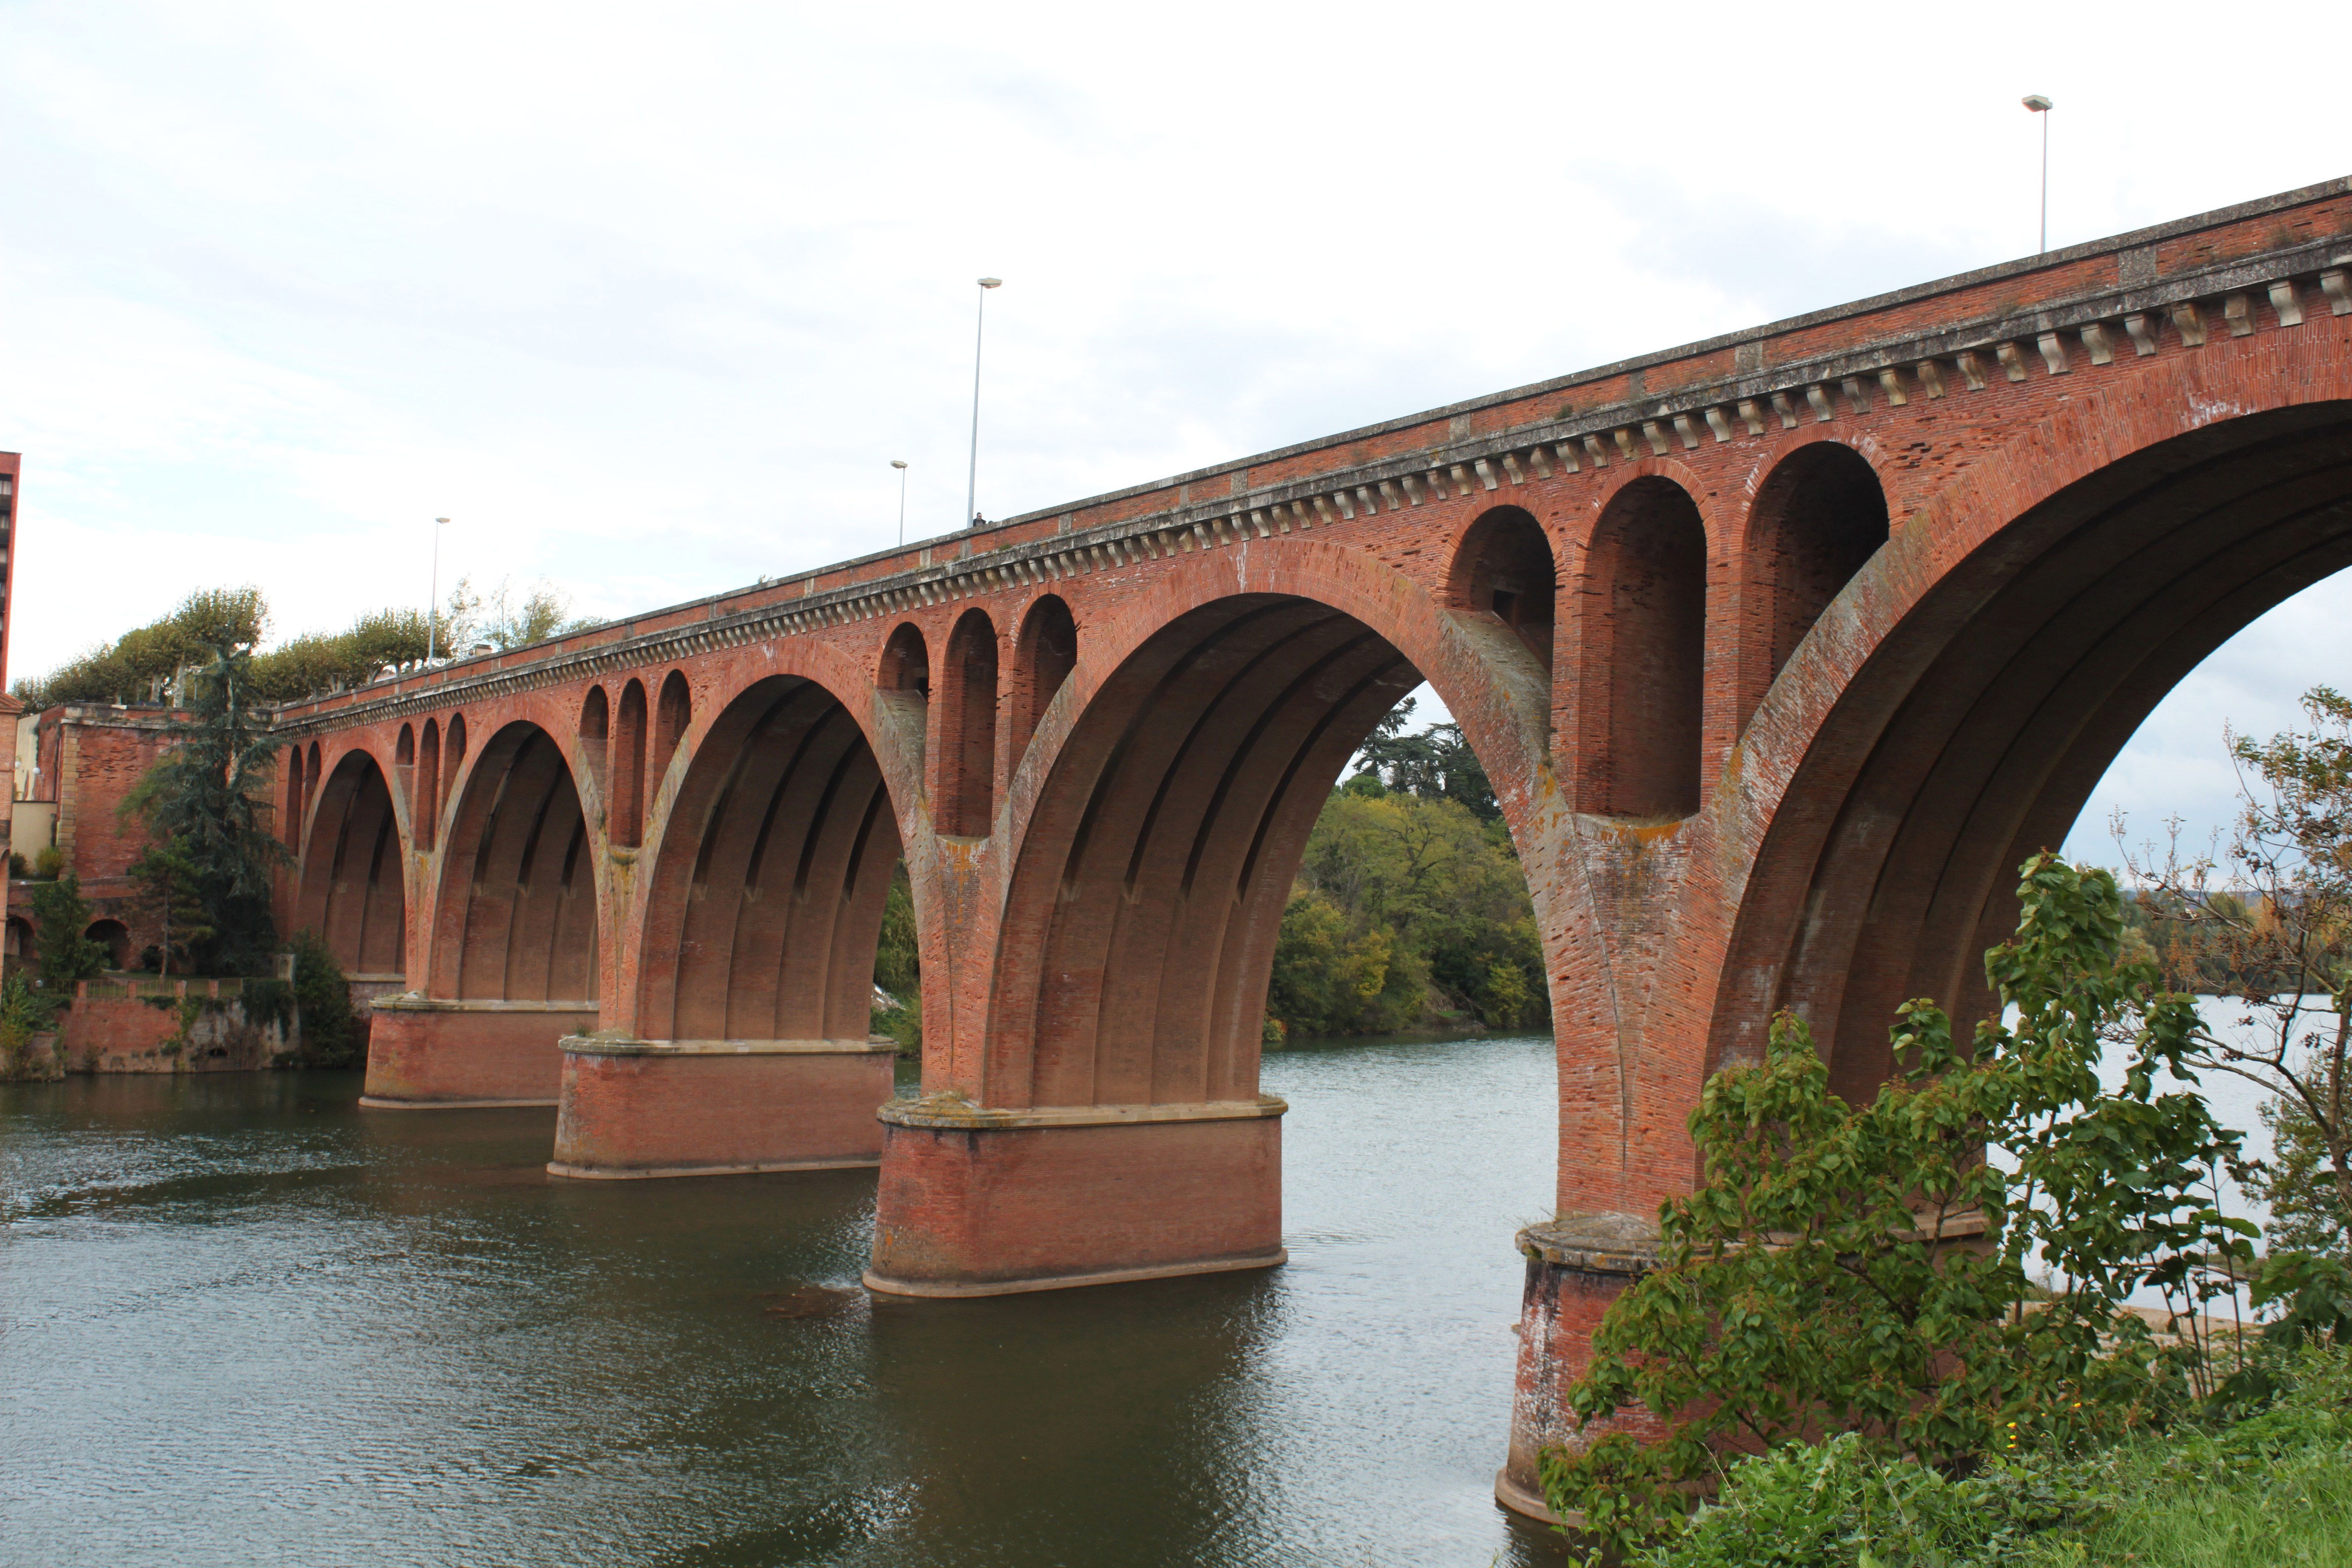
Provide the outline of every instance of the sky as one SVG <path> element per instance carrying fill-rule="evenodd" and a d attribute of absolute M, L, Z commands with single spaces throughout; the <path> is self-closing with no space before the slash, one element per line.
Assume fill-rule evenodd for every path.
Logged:
<path fill-rule="evenodd" d="M 0 448 L 25 452 L 11 673 L 37 672 L 170 608 L 192 584 L 257 583 L 287 635 L 427 598 L 441 515 L 440 580 L 551 582 L 589 616 L 650 608 L 888 546 L 898 526 L 901 458 L 909 539 L 946 532 L 964 512 L 978 276 L 1005 279 L 989 297 L 977 504 L 1001 517 L 2015 257 L 2035 247 L 2041 127 L 2019 97 L 2051 95 L 2050 242 L 2058 247 L 2344 174 L 2339 69 L 2326 48 L 2211 48 L 2210 11 L 2157 5 L 776 5 L 130 4 L 0 0 Z M 2294 721 L 2296 692 L 2338 673 L 2352 590 L 2331 581 L 2279 608 L 2185 681 L 2116 763 L 2071 846 L 2101 856 L 2114 806 L 2141 833 L 2172 812 L 2199 832 L 2229 812 L 2223 724 L 2260 733 Z"/>

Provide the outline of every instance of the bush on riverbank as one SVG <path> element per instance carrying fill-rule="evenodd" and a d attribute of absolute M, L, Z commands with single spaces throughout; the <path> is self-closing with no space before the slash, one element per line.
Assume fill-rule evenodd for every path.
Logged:
<path fill-rule="evenodd" d="M 1906 1003 L 1890 1037 L 1896 1072 L 1869 1102 L 1852 1108 L 1828 1091 L 1829 1072 L 1801 1020 L 1780 1016 L 1764 1061 L 1730 1067 L 1707 1082 L 1689 1126 L 1706 1173 L 1696 1192 L 1661 1207 L 1661 1263 L 1612 1302 L 1594 1335 L 1592 1363 L 1567 1395 L 1581 1421 L 1603 1421 L 1638 1405 L 1666 1421 L 1664 1438 L 1643 1444 L 1621 1430 L 1541 1457 L 1541 1477 L 1555 1511 L 1580 1514 L 1609 1549 L 1670 1544 L 1690 1529 L 1690 1504 L 1716 1491 L 1730 1457 L 1846 1436 L 1837 1453 L 1783 1455 L 1757 1474 L 1759 1487 L 1846 1487 L 1862 1499 L 1896 1460 L 1944 1478 L 1889 1516 L 1907 1520 L 1980 1508 L 1937 1488 L 1993 1472 L 2017 1452 L 2074 1455 L 2265 1396 L 2268 1385 L 2238 1350 L 2224 1357 L 2200 1330 L 2161 1339 L 2124 1304 L 2137 1289 L 2155 1289 L 2188 1324 L 2251 1271 L 2250 1224 L 2219 1215 L 2208 1197 L 2239 1143 L 2194 1093 L 2156 1093 L 2160 1075 L 2184 1076 L 2200 1028 L 2192 998 L 2159 989 L 2156 965 L 2118 960 L 2124 910 L 2113 876 L 2042 855 L 2023 868 L 2018 933 L 1985 959 L 2002 1009 L 1961 1042 L 1932 1003 Z M 2274 1258 L 2255 1295 L 2341 1296 L 2341 1269 L 2290 1279 Z M 2098 1068 L 2110 1046 L 2126 1051 L 2122 1085 L 2106 1089 Z M 2033 1284 L 2034 1268 L 2065 1282 L 2054 1294 Z"/>

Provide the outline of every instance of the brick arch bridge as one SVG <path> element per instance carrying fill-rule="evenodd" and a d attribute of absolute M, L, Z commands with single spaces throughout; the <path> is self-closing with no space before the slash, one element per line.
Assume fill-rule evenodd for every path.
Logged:
<path fill-rule="evenodd" d="M 1559 1223 L 1533 1228 L 1507 1500 L 1530 1508 L 1533 1448 L 1563 1430 L 1554 1394 L 1651 1234 L 1646 1215 L 1694 1179 L 1684 1120 L 1707 1071 L 1757 1052 L 1774 1009 L 1807 1014 L 1847 1090 L 1885 1073 L 1885 1026 L 1905 996 L 1985 1003 L 1977 954 L 2011 924 L 2013 867 L 2063 835 L 2105 766 L 2169 686 L 2254 616 L 2352 560 L 2352 182 L 2337 182 L 1406 418 L 285 710 L 284 821 L 298 856 L 289 915 L 322 930 L 352 966 L 404 970 L 411 993 L 379 1002 L 366 1092 L 381 1106 L 560 1102 L 552 1170 L 584 1177 L 880 1164 L 875 1287 L 957 1296 L 1266 1265 L 1280 1259 L 1279 1103 L 1258 1091 L 1259 1025 L 1276 929 L 1308 830 L 1339 771 L 1379 716 L 1425 678 L 1485 762 L 1528 876 L 1548 963 L 1559 1068 Z M 867 987 L 888 882 L 905 859 L 925 972 L 923 1098 L 890 1103 L 890 1057 L 867 1038 Z"/>

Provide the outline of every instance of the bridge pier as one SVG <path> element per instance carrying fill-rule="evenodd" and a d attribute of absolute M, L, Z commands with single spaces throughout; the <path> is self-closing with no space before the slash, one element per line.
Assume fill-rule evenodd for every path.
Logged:
<path fill-rule="evenodd" d="M 1546 1522 L 1563 1523 L 1546 1504 L 1536 1460 L 1543 1448 L 1577 1446 L 1586 1440 L 1561 1395 L 1591 1361 L 1591 1338 L 1608 1307 L 1640 1276 L 1657 1266 L 1659 1228 L 1651 1218 L 1615 1213 L 1575 1213 L 1519 1231 L 1514 1244 L 1527 1259 L 1511 1433 L 1506 1463 L 1496 1478 L 1496 1499 L 1514 1510 Z M 1647 1412 L 1637 1409 L 1600 1425 L 1600 1430 L 1625 1430 L 1645 1438 L 1664 1436 L 1664 1426 Z"/>
<path fill-rule="evenodd" d="M 557 1101 L 562 1073 L 559 1038 L 596 1026 L 599 1005 L 593 1001 L 525 1002 L 442 999 L 412 994 L 375 999 L 362 1106 L 381 1109 L 438 1109 L 553 1105 Z"/>
<path fill-rule="evenodd" d="M 871 1167 L 880 1162 L 884 1136 L 875 1110 L 892 1095 L 896 1044 L 886 1039 L 661 1041 L 576 1035 L 562 1040 L 560 1109 L 551 1173 L 573 1178 L 641 1178 Z"/>
<path fill-rule="evenodd" d="M 1275 1096 L 1223 1102 L 991 1110 L 949 1094 L 885 1105 L 879 1116 L 886 1132 L 872 1264 L 864 1282 L 879 1292 L 938 1298 L 994 1295 L 1268 1267 L 1281 1263 L 1280 1120 L 1287 1106 Z"/>

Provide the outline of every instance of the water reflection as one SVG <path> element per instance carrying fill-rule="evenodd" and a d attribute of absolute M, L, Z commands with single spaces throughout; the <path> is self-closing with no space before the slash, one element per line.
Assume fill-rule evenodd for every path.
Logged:
<path fill-rule="evenodd" d="M 1507 1417 L 1518 1266 L 1507 1240 L 1549 1198 L 1555 1121 L 1548 1041 L 1412 1043 L 1286 1052 L 1267 1063 L 1267 1086 L 1295 1106 L 1285 1137 L 1290 1266 L 1277 1271 L 964 1301 L 874 1300 L 855 1287 L 870 1230 L 874 1179 L 860 1172 L 655 1183 L 560 1183 L 544 1176 L 551 1110 L 359 1113 L 356 1078 L 279 1073 L 0 1088 L 0 1562 L 151 1563 L 538 1562 L 688 1564 L 1293 1564 L 1557 1561 L 1540 1531 L 1514 1528 L 1487 1493 Z"/>

